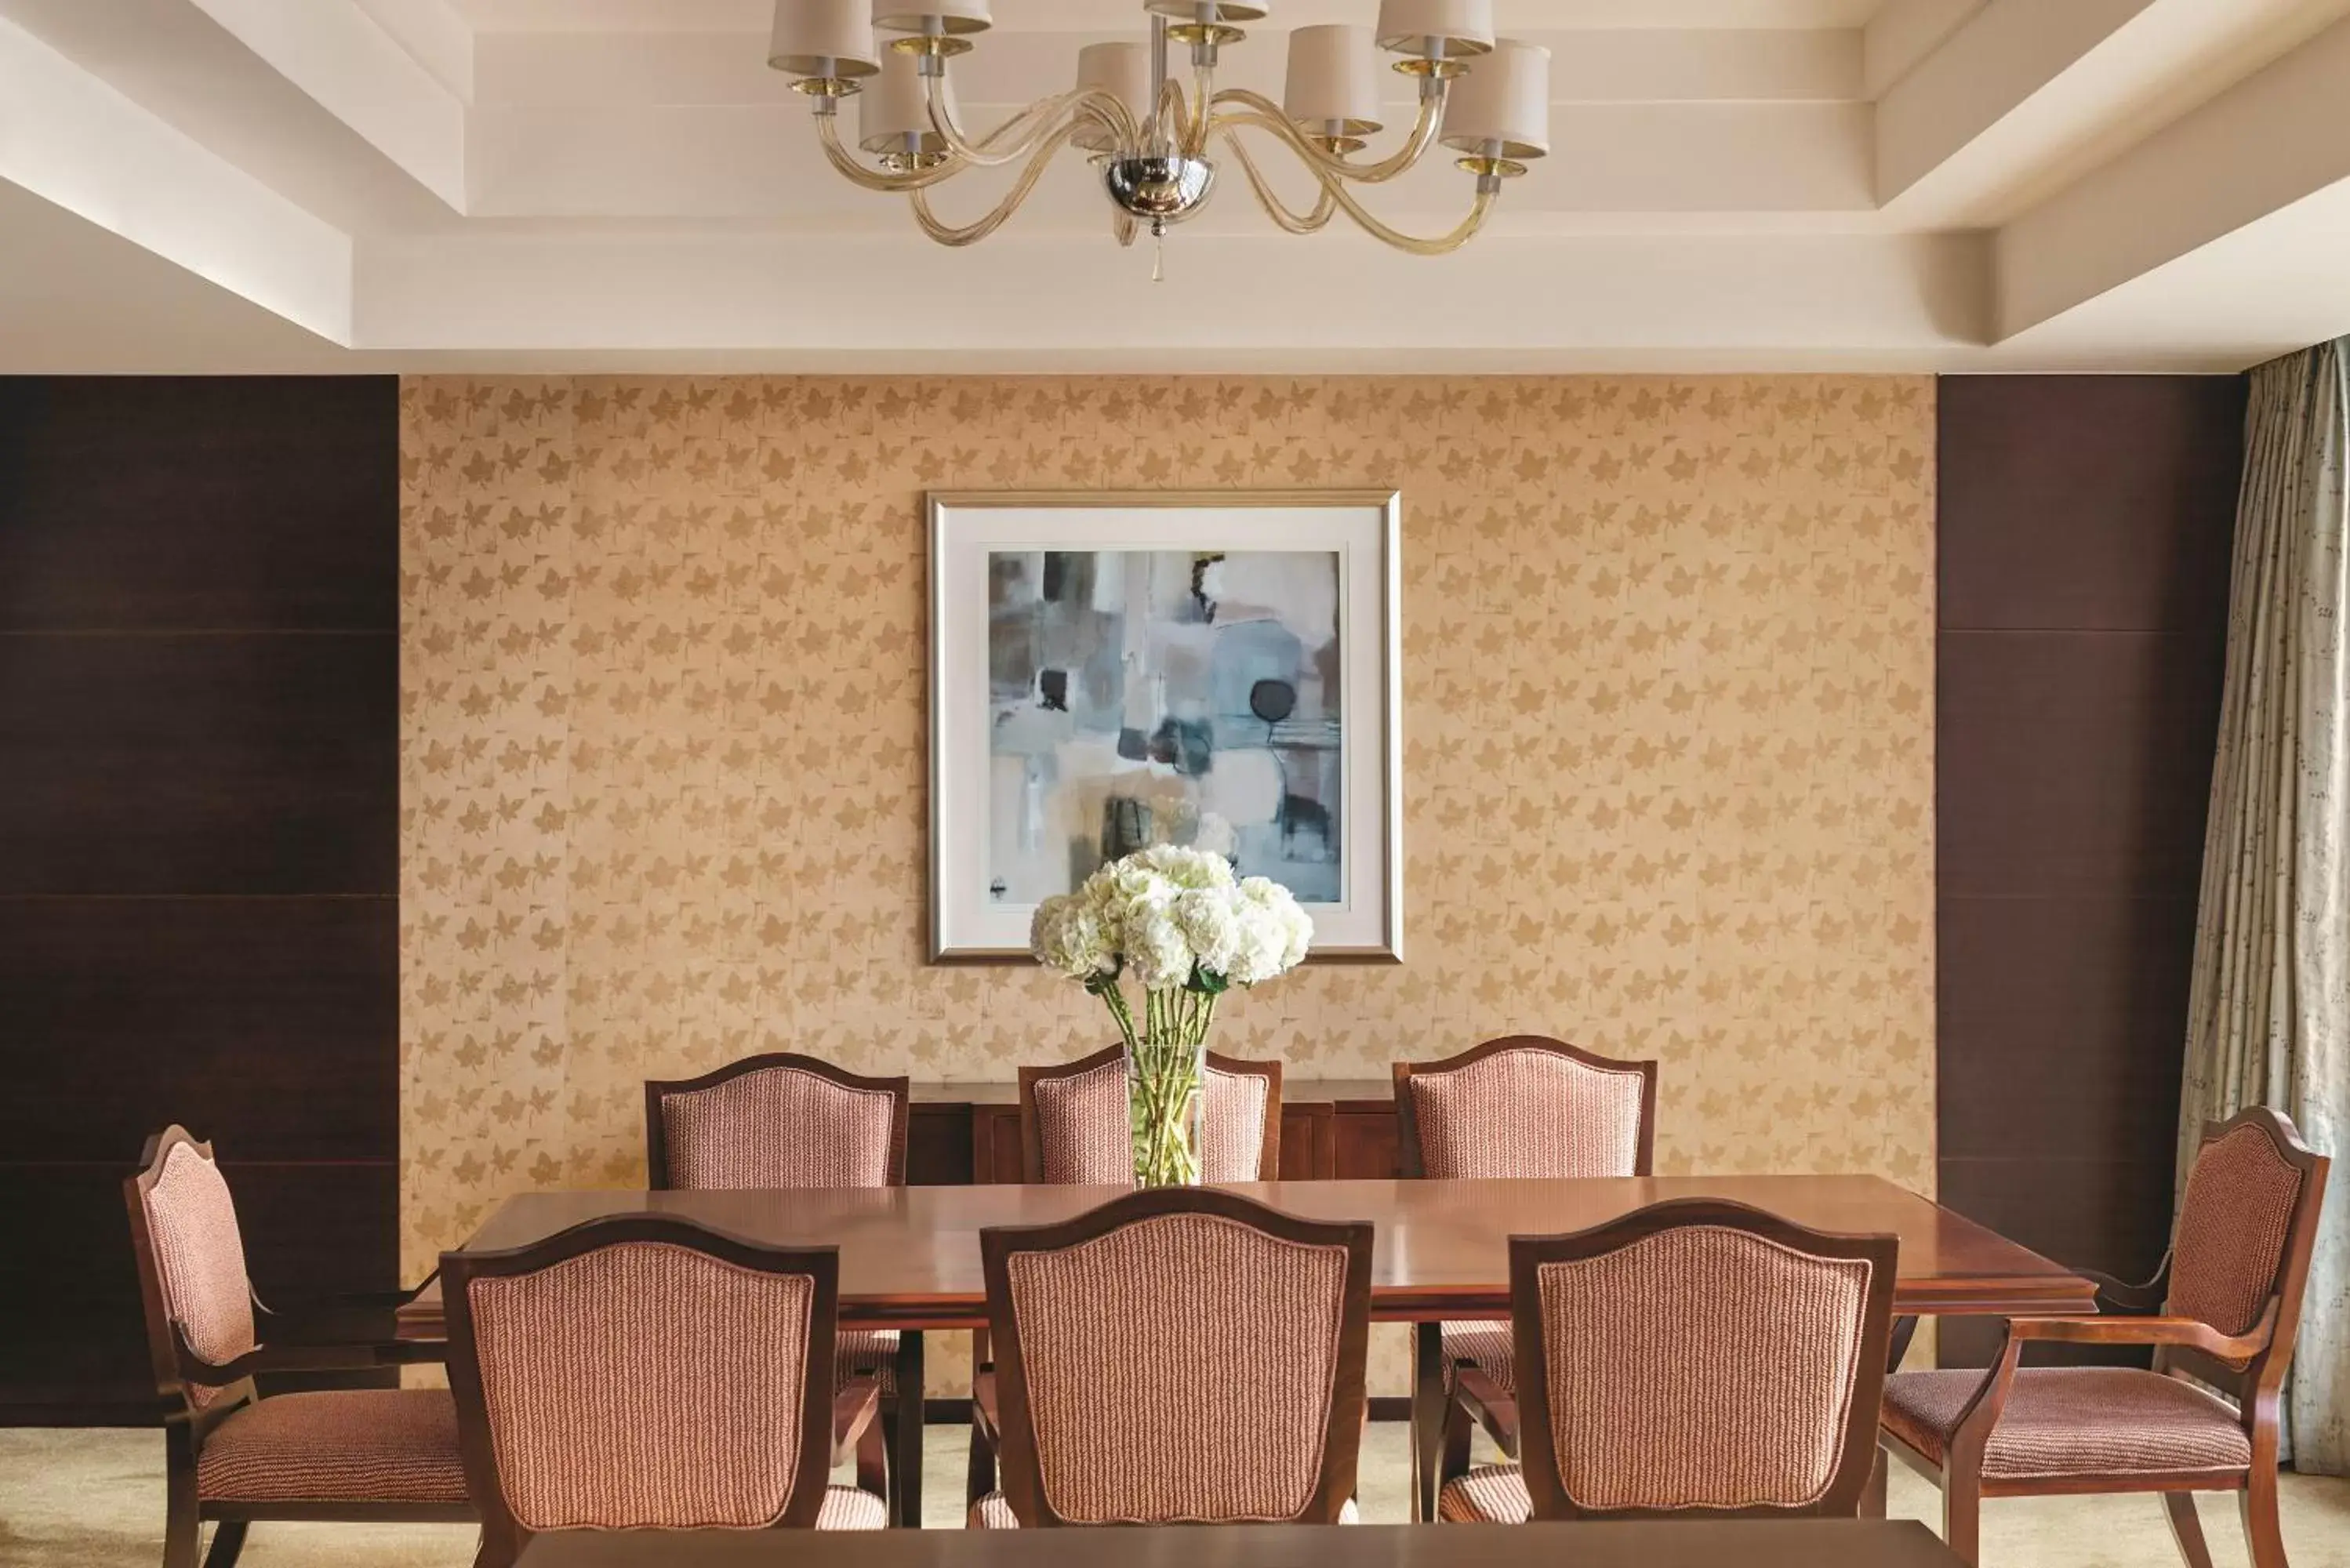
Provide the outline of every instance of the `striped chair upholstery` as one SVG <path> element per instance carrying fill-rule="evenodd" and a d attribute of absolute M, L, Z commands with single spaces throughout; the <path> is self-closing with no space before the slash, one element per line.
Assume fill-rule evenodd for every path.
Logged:
<path fill-rule="evenodd" d="M 651 1175 L 655 1187 L 687 1189 L 733 1189 L 879 1188 L 901 1182 L 907 1086 L 903 1079 L 858 1079 L 808 1058 L 779 1054 L 740 1062 L 697 1080 L 647 1085 Z M 895 1395 L 896 1331 L 851 1331 L 838 1335 L 837 1379 L 874 1378 L 886 1398 Z"/>
<path fill-rule="evenodd" d="M 2190 1171 L 2175 1236 L 2168 1312 L 2198 1318 L 2225 1336 L 2242 1334 L 2255 1326 L 2275 1292 L 2303 1179 L 2302 1171 L 2285 1159 L 2274 1141 L 2257 1126 L 2238 1126 L 2202 1146 Z"/>
<path fill-rule="evenodd" d="M 1072 1076 L 1037 1078 L 1032 1090 L 1043 1180 L 1055 1184 L 1126 1184 L 1132 1180 L 1133 1166 L 1126 1068 L 1122 1058 L 1114 1055 Z M 1201 1178 L 1208 1182 L 1250 1182 L 1258 1180 L 1268 1124 L 1269 1083 L 1263 1075 L 1222 1070 L 1211 1062 L 1202 1081 Z"/>
<path fill-rule="evenodd" d="M 1614 1063 L 1565 1049 L 1561 1042 L 1530 1039 L 1495 1042 L 1447 1062 L 1416 1064 L 1399 1082 L 1399 1093 L 1409 1096 L 1420 1175 L 1434 1179 L 1621 1177 L 1639 1174 L 1654 1064 Z M 1446 1365 L 1476 1365 L 1506 1394 L 1516 1391 L 1507 1324 L 1449 1321 L 1440 1326 Z"/>
<path fill-rule="evenodd" d="M 1310 1225 L 1226 1192 L 1157 1190 L 1134 1193 L 1065 1225 L 983 1233 L 1003 1406 L 1005 1494 L 973 1506 L 973 1527 L 999 1526 L 1019 1518 L 1080 1524 L 1263 1521 L 1341 1518 L 1353 1490 L 1367 1327 L 1369 1226 Z"/>
<path fill-rule="evenodd" d="M 833 1253 L 782 1254 L 720 1240 L 681 1220 L 625 1217 L 587 1225 L 513 1254 L 451 1254 L 442 1262 L 452 1314 L 452 1372 L 469 1449 L 485 1512 L 485 1542 L 519 1545 L 536 1532 L 588 1529 L 759 1529 L 792 1522 L 828 1529 L 881 1528 L 883 1500 L 855 1489 L 826 1487 L 831 1444 L 830 1379 L 810 1389 L 811 1356 L 828 1352 L 835 1291 Z"/>
<path fill-rule="evenodd" d="M 191 1348 L 210 1364 L 225 1364 L 254 1350 L 257 1343 L 250 1282 L 233 1197 L 213 1159 L 192 1142 L 178 1142 L 168 1147 L 160 1174 L 141 1199 L 164 1305 Z M 220 1388 L 191 1383 L 184 1387 L 191 1403 L 203 1408 L 220 1396 Z"/>
<path fill-rule="evenodd" d="M 1542 1357 L 1529 1371 L 1524 1467 L 1486 1467 L 1448 1484 L 1440 1500 L 1439 1517 L 1455 1521 L 1521 1521 L 1533 1516 L 1654 1515 L 1711 1511 L 1855 1512 L 1869 1465 L 1890 1305 L 1895 1239 L 1824 1237 L 1728 1204 L 1667 1204 L 1572 1239 L 1513 1239 L 1512 1269 L 1521 1353 Z"/>

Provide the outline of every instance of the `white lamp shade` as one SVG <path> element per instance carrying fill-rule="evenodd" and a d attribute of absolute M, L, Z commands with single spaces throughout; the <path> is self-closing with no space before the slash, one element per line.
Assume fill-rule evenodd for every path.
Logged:
<path fill-rule="evenodd" d="M 1235 25 L 1262 20 L 1268 13 L 1268 5 L 1262 0 L 1218 0 L 1215 19 L 1219 23 Z M 1197 0 L 1146 0 L 1145 11 L 1168 16 L 1175 21 L 1189 22 L 1196 19 L 1199 7 Z"/>
<path fill-rule="evenodd" d="M 1471 154 L 1482 153 L 1491 143 L 1500 142 L 1500 156 L 1514 161 L 1544 156 L 1549 149 L 1550 51 L 1545 47 L 1514 39 L 1497 39 L 1492 52 L 1471 62 L 1466 72 L 1450 83 L 1441 131 L 1444 145 Z"/>
<path fill-rule="evenodd" d="M 944 152 L 945 143 L 933 128 L 928 106 L 928 85 L 920 73 L 920 57 L 911 54 L 893 51 L 884 55 L 878 78 L 868 80 L 856 98 L 859 118 L 859 146 L 869 152 Z M 951 78 L 942 78 L 941 89 L 951 114 L 953 103 Z M 920 139 L 911 147 L 907 140 L 909 135 Z"/>
<path fill-rule="evenodd" d="M 1079 50 L 1076 83 L 1079 88 L 1097 88 L 1107 89 L 1120 99 L 1139 125 L 1149 117 L 1150 93 L 1150 62 L 1148 46 L 1135 42 L 1109 42 L 1086 46 Z M 1116 151 L 1116 142 L 1101 126 L 1090 120 L 1071 139 L 1079 148 L 1097 152 Z"/>
<path fill-rule="evenodd" d="M 872 25 L 879 28 L 913 33 L 925 32 L 927 23 L 934 20 L 940 24 L 939 30 L 951 36 L 986 31 L 993 25 L 988 0 L 871 0 Z"/>
<path fill-rule="evenodd" d="M 1436 52 L 1430 45 L 1441 44 L 1441 53 L 1448 57 L 1482 54 L 1492 47 L 1494 38 L 1491 0 L 1381 0 L 1376 33 L 1378 47 L 1402 54 L 1425 57 Z"/>
<path fill-rule="evenodd" d="M 768 60 L 771 67 L 802 77 L 864 77 L 877 73 L 879 65 L 867 0 L 776 0 Z"/>
<path fill-rule="evenodd" d="M 1379 67 L 1372 33 L 1368 27 L 1347 25 L 1316 25 L 1295 28 L 1289 36 L 1284 109 L 1287 117 L 1315 132 L 1336 124 L 1338 134 L 1350 137 L 1368 136 L 1380 129 Z"/>

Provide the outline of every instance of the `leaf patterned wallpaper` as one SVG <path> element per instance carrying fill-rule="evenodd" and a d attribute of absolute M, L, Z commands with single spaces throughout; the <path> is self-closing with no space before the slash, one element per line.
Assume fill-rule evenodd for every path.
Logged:
<path fill-rule="evenodd" d="M 422 379 L 402 386 L 402 1219 L 408 1276 L 515 1190 L 641 1179 L 641 1083 L 786 1046 L 917 1078 L 993 1079 L 1101 1044 L 1097 1003 L 1032 970 L 926 968 L 924 489 L 1392 486 L 1404 492 L 1407 965 L 1312 969 L 1232 1002 L 1218 1024 L 1222 1049 L 1284 1058 L 1298 1077 L 1384 1075 L 1387 1062 L 1529 1029 L 1663 1063 L 1658 1162 L 1663 1170 L 1862 1170 L 1928 1189 L 1933 1176 L 1933 386 L 1929 379 Z"/>

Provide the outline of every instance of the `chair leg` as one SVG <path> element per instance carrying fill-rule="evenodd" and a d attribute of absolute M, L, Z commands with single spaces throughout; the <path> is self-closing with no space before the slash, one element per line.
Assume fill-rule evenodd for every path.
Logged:
<path fill-rule="evenodd" d="M 1429 1322 L 1414 1324 L 1415 1374 L 1411 1400 L 1413 1521 L 1433 1521 L 1438 1490 L 1438 1475 L 1447 1408 L 1440 1324 Z"/>
<path fill-rule="evenodd" d="M 216 1524 L 210 1548 L 204 1558 L 203 1568 L 233 1568 L 239 1556 L 246 1536 L 248 1523 L 243 1521 L 225 1521 Z"/>
<path fill-rule="evenodd" d="M 1467 1407 L 1460 1399 L 1447 1400 L 1443 1413 L 1438 1477 L 1439 1491 L 1444 1484 L 1467 1474 L 1470 1468 L 1471 1448 L 1474 1424 Z"/>
<path fill-rule="evenodd" d="M 163 1568 L 196 1568 L 199 1560 L 200 1531 L 195 1485 L 193 1444 L 184 1426 L 175 1426 L 166 1429 L 167 1509 L 163 1549 Z"/>
<path fill-rule="evenodd" d="M 2244 1532 L 2254 1568 L 2289 1568 L 2281 1532 L 2278 1509 L 2278 1477 L 2274 1467 L 2255 1464 L 2245 1490 L 2239 1497 Z"/>
<path fill-rule="evenodd" d="M 981 1423 L 974 1416 L 971 1425 L 969 1454 L 967 1465 L 966 1510 L 996 1490 L 996 1466 L 993 1449 Z"/>
<path fill-rule="evenodd" d="M 859 1490 L 886 1497 L 890 1496 L 888 1456 L 895 1450 L 897 1412 L 894 1406 L 884 1409 L 879 1419 L 868 1424 L 858 1435 L 856 1447 L 856 1484 Z"/>
<path fill-rule="evenodd" d="M 1865 1519 L 1882 1519 L 1887 1518 L 1890 1455 L 1881 1442 L 1875 1450 L 1868 1481 L 1863 1491 L 1858 1507 L 1858 1516 Z"/>
<path fill-rule="evenodd" d="M 921 1526 L 921 1490 L 925 1411 L 924 1350 L 920 1331 L 901 1331 L 894 1368 L 895 1387 L 894 1417 L 889 1423 L 889 1519 L 898 1527 L 918 1529 Z"/>
<path fill-rule="evenodd" d="M 1980 1480 L 1976 1475 L 1946 1473 L 1943 1484 L 1943 1537 L 1948 1549 L 1970 1568 L 1980 1564 L 1980 1526 L 1981 1501 Z"/>
<path fill-rule="evenodd" d="M 2189 1568 L 2213 1568 L 2213 1562 L 2200 1523 L 2194 1495 L 2189 1492 L 2166 1492 L 2161 1495 L 2170 1530 L 2181 1557 Z"/>

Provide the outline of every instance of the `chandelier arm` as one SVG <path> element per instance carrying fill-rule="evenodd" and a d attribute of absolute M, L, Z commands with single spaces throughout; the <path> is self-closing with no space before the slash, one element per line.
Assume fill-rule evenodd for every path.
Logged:
<path fill-rule="evenodd" d="M 1317 176 L 1318 200 L 1310 213 L 1301 215 L 1289 209 L 1271 188 L 1239 137 L 1229 129 L 1221 133 L 1259 203 L 1275 225 L 1287 233 L 1299 235 L 1315 233 L 1325 228 L 1337 209 L 1328 181 Z"/>
<path fill-rule="evenodd" d="M 1030 155 L 1066 115 L 1097 120 L 1118 135 L 1122 126 L 1131 127 L 1131 117 L 1115 93 L 1100 88 L 1083 88 L 1032 102 L 983 138 L 972 139 L 954 122 L 950 106 L 944 100 L 942 75 L 926 78 L 926 99 L 931 123 L 951 154 L 970 166 L 987 167 L 1008 165 Z"/>
<path fill-rule="evenodd" d="M 952 157 L 932 168 L 899 174 L 874 170 L 858 161 L 840 141 L 836 115 L 816 116 L 819 139 L 828 161 L 838 172 L 863 189 L 888 193 L 903 193 L 923 191 L 962 171 L 968 165 Z"/>
<path fill-rule="evenodd" d="M 1218 130 L 1239 125 L 1255 125 L 1274 134 L 1315 171 L 1358 183 L 1387 182 L 1418 165 L 1435 140 L 1449 85 L 1448 78 L 1437 78 L 1437 91 L 1421 99 L 1413 129 L 1403 146 L 1388 158 L 1373 164 L 1356 165 L 1315 145 L 1271 99 L 1245 88 L 1226 88 L 1213 95 L 1216 105 L 1236 105 L 1242 112 L 1214 115 L 1212 124 Z"/>
<path fill-rule="evenodd" d="M 1338 181 L 1320 175 L 1325 194 L 1368 234 L 1408 254 L 1430 256 L 1444 254 L 1461 248 L 1482 228 L 1497 197 L 1500 182 L 1497 177 L 1480 177 L 1471 211 L 1459 225 L 1444 235 L 1425 238 L 1409 234 L 1388 224 L 1367 211 Z M 1263 115 L 1230 116 L 1232 124 L 1263 125 Z M 1239 142 L 1228 128 L 1226 135 L 1237 149 Z"/>
<path fill-rule="evenodd" d="M 909 197 L 919 226 L 929 238 L 945 246 L 959 247 L 977 244 L 996 231 L 1025 200 L 1055 156 L 1076 131 L 1076 122 L 1064 122 L 1035 151 L 1017 181 L 994 209 L 972 223 L 959 228 L 943 223 L 931 212 L 926 191 L 916 188 Z"/>

